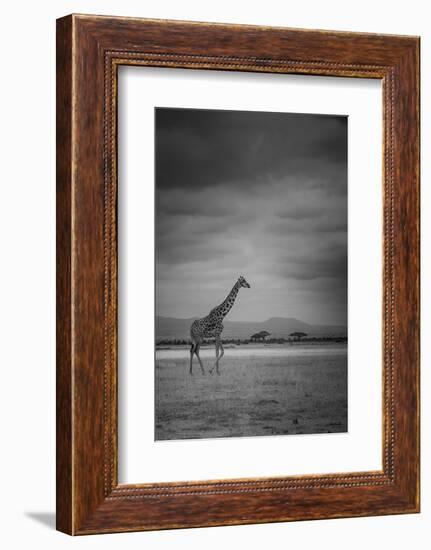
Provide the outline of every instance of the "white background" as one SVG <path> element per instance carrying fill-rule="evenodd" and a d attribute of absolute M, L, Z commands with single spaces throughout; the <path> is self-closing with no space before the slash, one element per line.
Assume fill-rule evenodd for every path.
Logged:
<path fill-rule="evenodd" d="M 382 129 L 382 93 L 380 80 L 368 80 L 203 71 L 192 71 L 122 66 L 119 73 L 119 402 L 119 480 L 127 483 L 216 479 L 372 470 L 382 470 L 381 336 L 382 330 L 381 289 L 382 243 L 379 237 L 382 233 L 381 143 Z M 349 305 L 348 386 L 348 433 L 294 436 L 209 439 L 154 442 L 154 352 L 152 342 L 142 335 L 153 335 L 154 279 L 148 260 L 154 257 L 154 163 L 154 106 L 187 108 L 230 109 L 348 115 L 349 158 L 348 163 Z"/>
<path fill-rule="evenodd" d="M 61 549 L 67 547 L 92 548 L 230 548 L 238 545 L 249 548 L 280 547 L 355 549 L 386 547 L 392 549 L 429 548 L 429 537 L 425 538 L 431 521 L 430 434 L 431 391 L 430 382 L 431 341 L 427 336 L 431 329 L 431 214 L 430 165 L 427 155 L 423 155 L 422 182 L 423 304 L 422 386 L 423 390 L 422 424 L 423 436 L 422 515 L 337 520 L 162 532 L 96 536 L 73 539 L 54 531 L 54 505 L 55 319 L 54 294 L 55 238 L 55 18 L 71 12 L 111 14 L 359 31 L 416 34 L 422 35 L 422 151 L 431 151 L 430 95 L 431 35 L 427 2 L 412 0 L 407 3 L 393 0 L 356 2 L 307 0 L 285 3 L 268 0 L 264 3 L 221 1 L 215 2 L 149 0 L 145 2 L 128 0 L 27 2 L 17 1 L 4 4 L 2 14 L 2 85 L 0 89 L 1 167 L 0 233 L 1 253 L 0 289 L 2 382 L 0 403 L 1 421 L 1 542 L 3 547 Z"/>

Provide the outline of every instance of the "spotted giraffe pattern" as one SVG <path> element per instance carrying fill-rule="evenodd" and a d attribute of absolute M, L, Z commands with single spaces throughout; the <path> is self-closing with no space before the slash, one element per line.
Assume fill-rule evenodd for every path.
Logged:
<path fill-rule="evenodd" d="M 190 333 L 191 337 L 190 364 L 190 374 L 192 374 L 192 369 L 193 355 L 196 354 L 203 374 L 205 373 L 199 354 L 199 348 L 204 338 L 215 338 L 216 361 L 210 372 L 211 374 L 216 367 L 218 375 L 219 373 L 219 362 L 224 353 L 223 347 L 221 341 L 221 334 L 224 328 L 222 322 L 224 318 L 229 312 L 233 306 L 236 298 L 241 287 L 250 288 L 249 284 L 242 275 L 241 275 L 224 301 L 220 305 L 213 308 L 207 316 L 200 319 L 195 320 L 191 326 Z"/>

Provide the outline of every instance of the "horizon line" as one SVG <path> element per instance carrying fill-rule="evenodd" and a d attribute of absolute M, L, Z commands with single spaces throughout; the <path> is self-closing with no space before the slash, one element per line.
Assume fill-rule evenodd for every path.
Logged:
<path fill-rule="evenodd" d="M 270 321 L 274 319 L 289 320 L 294 320 L 308 325 L 315 326 L 338 326 L 347 328 L 348 324 L 339 322 L 340 323 L 316 323 L 312 322 L 304 321 L 296 317 L 290 317 L 275 316 L 260 320 L 235 320 L 225 319 L 224 322 L 237 323 L 264 323 Z M 167 315 L 160 315 L 156 314 L 155 317 L 188 321 L 201 318 L 199 316 L 183 317 L 179 317 Z"/>

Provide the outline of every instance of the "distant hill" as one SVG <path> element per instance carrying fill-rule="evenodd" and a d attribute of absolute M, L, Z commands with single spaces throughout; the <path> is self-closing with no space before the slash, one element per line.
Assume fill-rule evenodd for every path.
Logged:
<path fill-rule="evenodd" d="M 287 337 L 290 333 L 299 331 L 305 333 L 310 336 L 347 336 L 347 327 L 342 325 L 312 325 L 294 318 L 285 318 L 276 317 L 260 322 L 232 321 L 224 320 L 224 324 L 223 338 L 234 338 L 243 339 L 250 338 L 252 334 L 265 330 L 269 332 L 272 337 Z M 184 319 L 156 316 L 156 341 L 172 339 L 188 339 L 190 335 L 190 327 L 195 318 Z"/>

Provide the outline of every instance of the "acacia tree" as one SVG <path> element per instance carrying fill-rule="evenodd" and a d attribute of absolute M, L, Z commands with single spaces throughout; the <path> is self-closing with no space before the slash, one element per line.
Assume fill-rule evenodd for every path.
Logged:
<path fill-rule="evenodd" d="M 290 334 L 289 335 L 289 336 L 294 338 L 295 341 L 300 341 L 301 339 L 302 338 L 307 336 L 307 334 L 303 332 L 294 332 Z"/>
<path fill-rule="evenodd" d="M 252 335 L 251 338 L 252 341 L 265 341 L 266 337 L 270 335 L 270 333 L 264 330 L 262 331 L 261 331 Z"/>

